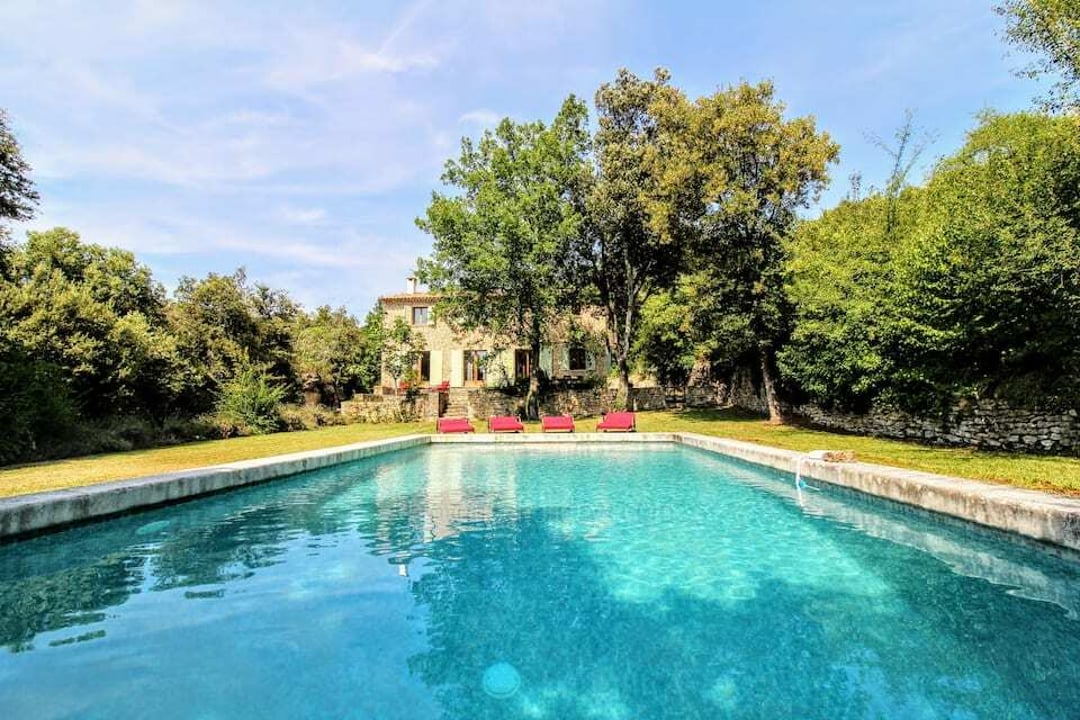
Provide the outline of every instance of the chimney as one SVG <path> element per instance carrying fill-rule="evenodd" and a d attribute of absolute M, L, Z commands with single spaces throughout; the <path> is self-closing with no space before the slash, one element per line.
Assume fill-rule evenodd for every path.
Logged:
<path fill-rule="evenodd" d="M 407 279 L 407 294 L 417 294 L 417 278 L 414 276 L 409 276 Z"/>

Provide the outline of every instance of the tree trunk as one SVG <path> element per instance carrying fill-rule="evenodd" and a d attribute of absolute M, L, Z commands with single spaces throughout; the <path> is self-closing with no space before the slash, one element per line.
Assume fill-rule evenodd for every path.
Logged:
<path fill-rule="evenodd" d="M 628 410 L 630 401 L 629 392 L 630 388 L 629 375 L 629 364 L 626 356 L 616 358 L 616 364 L 618 372 L 616 393 L 613 404 L 613 410 Z"/>
<path fill-rule="evenodd" d="M 534 341 L 531 346 L 530 350 L 531 356 L 531 367 L 528 390 L 526 395 L 525 408 L 526 418 L 530 420 L 539 420 L 539 390 L 540 354 L 541 346 L 539 342 Z"/>
<path fill-rule="evenodd" d="M 769 424 L 784 424 L 788 421 L 778 395 L 776 383 L 775 357 L 772 349 L 768 347 L 761 347 L 761 366 L 762 378 L 765 394 L 765 399 L 769 414 Z"/>

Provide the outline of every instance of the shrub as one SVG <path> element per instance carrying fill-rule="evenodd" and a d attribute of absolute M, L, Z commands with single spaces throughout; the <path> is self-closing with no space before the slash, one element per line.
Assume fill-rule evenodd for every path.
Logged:
<path fill-rule="evenodd" d="M 346 424 L 346 420 L 342 414 L 324 406 L 292 405 L 283 405 L 280 411 L 281 418 L 286 430 L 293 431 L 310 430 L 322 427 Z"/>
<path fill-rule="evenodd" d="M 263 371 L 253 368 L 245 368 L 222 386 L 215 409 L 214 418 L 222 437 L 267 434 L 282 429 L 281 405 L 286 395 L 286 389 L 278 385 Z"/>
<path fill-rule="evenodd" d="M 0 437 L 0 465 L 32 459 L 48 446 L 69 436 L 73 428 L 75 413 L 68 391 L 55 368 L 32 360 L 10 348 L 0 347 L 0 415 L 6 426 Z"/>

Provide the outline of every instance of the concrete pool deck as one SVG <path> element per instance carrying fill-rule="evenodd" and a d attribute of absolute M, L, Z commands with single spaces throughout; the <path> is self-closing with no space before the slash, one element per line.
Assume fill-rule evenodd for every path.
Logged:
<path fill-rule="evenodd" d="M 791 473 L 801 464 L 803 477 L 887 499 L 1080 552 L 1080 500 L 1030 490 L 867 463 L 812 460 L 802 453 L 749 443 L 689 433 L 670 433 L 583 434 L 415 435 L 194 469 L 185 471 L 0 499 L 0 539 L 7 539 L 231 489 L 400 450 L 431 444 L 496 444 L 653 443 L 682 444 Z"/>

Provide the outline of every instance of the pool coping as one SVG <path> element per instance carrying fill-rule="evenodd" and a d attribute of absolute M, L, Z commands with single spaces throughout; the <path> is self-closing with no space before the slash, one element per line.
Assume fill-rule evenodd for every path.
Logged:
<path fill-rule="evenodd" d="M 798 463 L 805 478 L 843 487 L 1071 549 L 1080 551 L 1080 500 L 985 482 L 859 462 L 833 462 L 811 459 L 804 453 L 693 433 L 665 432 L 658 433 L 490 434 L 468 435 L 414 435 L 224 464 L 157 475 L 0 499 L 0 541 L 71 525 L 362 459 L 367 457 L 430 444 L 564 444 L 587 443 L 673 443 L 694 447 L 787 472 L 795 472 Z"/>

